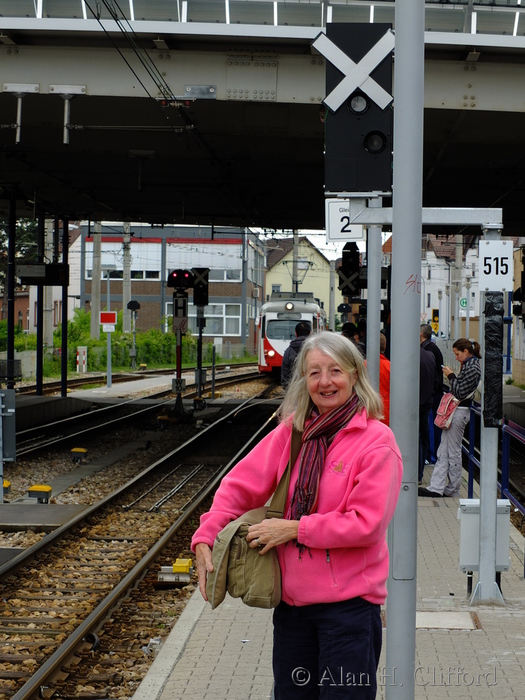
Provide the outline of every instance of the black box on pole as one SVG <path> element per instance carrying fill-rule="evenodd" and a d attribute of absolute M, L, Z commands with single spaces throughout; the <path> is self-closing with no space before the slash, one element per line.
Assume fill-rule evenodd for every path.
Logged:
<path fill-rule="evenodd" d="M 325 192 L 392 192 L 392 155 L 393 115 L 392 104 L 382 110 L 363 90 L 358 88 L 353 90 L 346 101 L 334 112 L 327 108 L 325 115 Z M 357 65 L 392 26 L 387 24 L 328 23 L 325 35 Z M 370 73 L 370 77 L 392 95 L 392 56 L 390 52 Z M 343 73 L 327 60 L 326 65 L 326 96 L 344 79 Z"/>

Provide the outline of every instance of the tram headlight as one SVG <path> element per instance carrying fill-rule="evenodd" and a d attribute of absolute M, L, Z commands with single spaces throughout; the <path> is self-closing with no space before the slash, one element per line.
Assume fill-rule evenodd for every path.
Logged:
<path fill-rule="evenodd" d="M 274 350 L 269 350 L 267 354 L 268 354 L 269 357 L 274 357 L 276 353 L 275 352 Z"/>
<path fill-rule="evenodd" d="M 293 310 L 294 306 L 295 305 L 291 302 L 287 302 L 285 305 L 286 310 L 290 311 Z"/>

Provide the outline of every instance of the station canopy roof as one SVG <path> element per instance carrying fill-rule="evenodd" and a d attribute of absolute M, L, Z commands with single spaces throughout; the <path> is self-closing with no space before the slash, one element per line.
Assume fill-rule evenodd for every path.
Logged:
<path fill-rule="evenodd" d="M 141 97 L 75 95 L 70 102 L 70 127 L 64 144 L 64 102 L 52 94 L 24 95 L 22 102 L 22 117 L 18 143 L 16 136 L 16 98 L 5 90 L 0 95 L 0 216 L 6 216 L 9 196 L 17 197 L 17 216 L 32 216 L 40 211 L 77 220 L 143 221 L 158 224 L 232 225 L 273 229 L 323 229 L 325 224 L 324 195 L 324 125 L 319 104 L 198 99 L 187 103 L 167 103 L 142 93 Z M 434 207 L 503 207 L 504 235 L 521 234 L 525 193 L 525 133 L 522 113 L 471 109 L 425 109 L 423 205 Z M 273 53 L 309 53 L 317 29 L 295 31 L 293 27 L 271 34 L 231 26 L 227 32 L 205 32 L 172 30 L 169 37 L 161 38 L 151 23 L 145 22 L 140 34 L 141 46 L 156 47 L 164 41 L 171 51 L 187 50 L 243 52 L 251 49 Z M 124 41 L 120 31 L 102 32 L 98 26 L 75 33 L 62 30 L 74 21 L 55 22 L 44 33 L 41 20 L 9 18 L 0 16 L 0 63 L 6 52 L 25 46 L 93 46 L 118 51 Z M 464 61 L 472 51 L 472 43 L 457 36 L 454 43 L 426 43 L 427 60 Z M 525 47 L 499 44 L 477 52 L 477 66 L 486 62 L 520 65 L 525 59 Z M 223 3 L 201 3 L 201 7 L 216 8 Z M 187 11 L 196 11 L 198 4 L 189 3 Z"/>

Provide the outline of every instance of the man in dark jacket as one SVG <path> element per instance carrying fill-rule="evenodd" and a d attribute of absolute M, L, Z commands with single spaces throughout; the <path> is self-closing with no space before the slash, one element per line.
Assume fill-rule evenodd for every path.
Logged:
<path fill-rule="evenodd" d="M 441 398 L 444 392 L 442 367 L 444 363 L 443 357 L 441 352 L 437 345 L 431 340 L 432 332 L 432 328 L 429 323 L 420 325 L 420 344 L 423 349 L 433 354 L 436 362 L 435 373 L 435 377 L 432 402 L 432 412 L 429 420 L 430 436 L 428 452 L 424 456 L 425 460 L 431 462 L 435 462 L 440 441 L 441 435 L 441 430 L 433 424 Z"/>
<path fill-rule="evenodd" d="M 432 407 L 434 385 L 435 379 L 435 359 L 432 353 L 425 351 L 420 345 L 420 389 L 419 412 L 419 456 L 418 483 L 422 481 L 425 463 L 425 455 L 429 448 L 429 414 Z"/>
<path fill-rule="evenodd" d="M 286 388 L 291 378 L 295 361 L 296 358 L 300 351 L 304 341 L 311 331 L 310 324 L 304 321 L 300 321 L 295 327 L 295 338 L 290 343 L 283 356 L 283 360 L 281 370 L 281 383 L 284 388 Z"/>

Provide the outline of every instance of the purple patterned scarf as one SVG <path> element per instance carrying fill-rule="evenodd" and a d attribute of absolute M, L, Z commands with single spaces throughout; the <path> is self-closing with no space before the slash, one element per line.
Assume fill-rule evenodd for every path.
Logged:
<path fill-rule="evenodd" d="M 303 432 L 302 441 L 303 442 L 299 456 L 300 461 L 299 474 L 290 504 L 289 519 L 298 520 L 304 515 L 308 515 L 315 511 L 317 505 L 319 482 L 329 445 L 338 431 L 346 425 L 357 411 L 359 398 L 354 394 L 341 407 L 320 415 L 315 411 L 313 419 Z"/>

